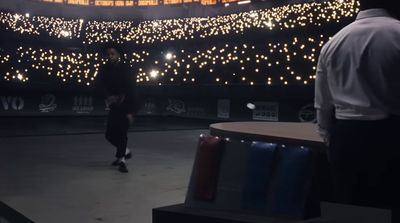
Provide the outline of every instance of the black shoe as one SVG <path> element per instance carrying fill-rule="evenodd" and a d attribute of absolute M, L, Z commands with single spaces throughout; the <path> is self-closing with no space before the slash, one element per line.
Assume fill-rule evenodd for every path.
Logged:
<path fill-rule="evenodd" d="M 125 163 L 126 162 L 120 162 L 119 165 L 118 170 L 123 173 L 127 173 L 128 171 L 127 167 Z"/>
<path fill-rule="evenodd" d="M 115 160 L 114 162 L 112 162 L 111 166 L 118 166 L 120 163 L 119 159 Z"/>
<path fill-rule="evenodd" d="M 125 159 L 129 159 L 133 156 L 132 155 L 130 151 L 129 153 L 125 155 Z"/>

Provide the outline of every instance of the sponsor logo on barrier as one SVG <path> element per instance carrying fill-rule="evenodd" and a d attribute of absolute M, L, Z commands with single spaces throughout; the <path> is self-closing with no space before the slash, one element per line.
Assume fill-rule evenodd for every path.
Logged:
<path fill-rule="evenodd" d="M 299 120 L 302 122 L 309 122 L 313 123 L 316 122 L 317 117 L 316 116 L 316 111 L 314 107 L 314 104 L 308 104 L 304 106 L 303 106 L 298 113 Z"/>
<path fill-rule="evenodd" d="M 188 105 L 187 111 L 185 115 L 191 117 L 204 117 L 205 115 L 205 109 L 202 107 L 189 107 Z"/>
<path fill-rule="evenodd" d="M 52 112 L 57 108 L 57 104 L 55 104 L 55 96 L 52 94 L 47 94 L 43 96 L 42 96 L 41 100 L 41 104 L 39 104 L 39 111 L 42 113 L 47 113 Z"/>
<path fill-rule="evenodd" d="M 217 116 L 218 118 L 222 118 L 226 119 L 230 118 L 230 100 L 226 99 L 220 99 L 219 101 L 218 99 L 217 110 Z"/>
<path fill-rule="evenodd" d="M 106 99 L 104 100 L 105 106 L 105 111 L 110 111 L 110 105 L 108 100 Z"/>
<path fill-rule="evenodd" d="M 22 97 L 12 96 L 1 96 L 0 98 L 2 105 L 3 109 L 6 111 L 13 110 L 17 111 L 21 111 L 24 107 L 25 103 L 24 104 L 24 100 Z"/>
<path fill-rule="evenodd" d="M 146 99 L 146 100 L 144 104 L 144 112 L 147 114 L 154 114 L 156 111 L 156 104 L 154 100 L 150 98 Z"/>
<path fill-rule="evenodd" d="M 255 107 L 253 111 L 253 120 L 272 121 L 278 121 L 279 119 L 279 105 L 278 103 L 270 102 L 256 102 L 254 103 Z"/>
<path fill-rule="evenodd" d="M 168 101 L 168 105 L 166 109 L 168 111 L 175 112 L 173 113 L 180 114 L 186 112 L 185 105 L 186 104 L 182 101 L 181 100 L 169 99 Z"/>
<path fill-rule="evenodd" d="M 75 96 L 74 99 L 74 101 L 72 109 L 73 111 L 79 114 L 86 114 L 90 113 L 94 110 L 93 103 L 93 98 L 90 96 Z"/>

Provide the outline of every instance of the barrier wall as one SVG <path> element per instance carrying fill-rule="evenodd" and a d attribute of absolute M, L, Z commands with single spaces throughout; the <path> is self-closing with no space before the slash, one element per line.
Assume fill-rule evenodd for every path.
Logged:
<path fill-rule="evenodd" d="M 273 89 L 261 86 L 257 87 L 241 86 L 222 87 L 218 86 L 139 86 L 136 94 L 138 115 L 155 116 L 172 116 L 205 119 L 222 120 L 248 120 L 271 121 L 300 122 L 315 122 L 315 112 L 313 106 L 313 88 L 300 88 L 296 89 L 286 88 L 279 88 Z M 26 89 L 16 91 L 11 88 L 3 88 L 0 92 L 0 116 L 101 116 L 106 115 L 108 109 L 102 96 L 94 93 L 93 90 L 71 90 L 62 89 L 49 91 Z M 252 110 L 247 107 L 247 103 L 253 103 L 256 108 Z"/>
<path fill-rule="evenodd" d="M 295 101 L 297 102 L 263 100 L 253 101 L 240 99 L 220 98 L 195 100 L 176 97 L 168 97 L 164 98 L 156 97 L 145 97 L 138 104 L 138 115 L 147 115 L 164 116 L 168 115 L 182 117 L 221 120 L 250 120 L 273 121 L 315 122 L 315 112 L 311 101 Z M 45 94 L 29 95 L 7 94 L 0 95 L 0 116 L 99 116 L 106 115 L 108 109 L 102 97 L 88 94 L 82 94 L 68 95 L 47 93 Z M 250 101 L 255 105 L 255 109 L 251 110 L 246 106 Z"/>

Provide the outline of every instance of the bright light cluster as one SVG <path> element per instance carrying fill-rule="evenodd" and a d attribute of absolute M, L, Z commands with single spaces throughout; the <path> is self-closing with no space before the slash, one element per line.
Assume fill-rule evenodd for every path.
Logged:
<path fill-rule="evenodd" d="M 15 68 L 11 65 L 12 59 L 10 54 L 5 53 L 3 49 L 1 49 L 0 54 L 0 68 L 3 73 L 4 71 L 4 74 L 3 79 L 9 81 L 16 81 L 25 82 L 29 80 L 29 76 L 28 78 L 27 75 L 28 69 L 22 69 L 23 66 L 21 66 L 17 69 L 18 68 Z"/>
<path fill-rule="evenodd" d="M 10 55 L 8 54 L 3 54 L 5 55 L 1 54 L 0 55 L 0 63 L 3 64 L 4 64 L 10 61 Z"/>
<path fill-rule="evenodd" d="M 137 82 L 141 84 L 157 85 L 172 84 L 180 84 L 196 82 L 203 84 L 220 84 L 269 85 L 308 84 L 314 81 L 318 54 L 323 45 L 329 38 L 321 35 L 316 37 L 302 38 L 295 37 L 285 42 L 265 42 L 257 44 L 219 44 L 212 46 L 186 49 L 180 48 L 173 51 L 156 53 L 147 51 L 133 52 L 126 55 L 127 60 L 133 68 L 133 72 L 137 75 Z M 14 72 L 8 72 L 3 79 L 10 81 L 20 77 L 25 77 L 39 74 L 53 76 L 64 82 L 75 82 L 87 85 L 91 85 L 95 80 L 98 74 L 100 66 L 107 61 L 97 53 L 92 53 L 58 52 L 48 49 L 38 49 L 19 47 L 15 55 L 6 58 L 16 61 L 23 67 L 11 68 Z"/>
<path fill-rule="evenodd" d="M 4 77 L 5 80 L 9 81 L 13 80 L 14 81 L 18 81 L 25 82 L 29 80 L 29 77 L 26 76 L 26 74 L 28 71 L 26 68 L 24 71 L 20 70 L 14 70 L 14 68 L 10 70 L 12 71 L 6 72 L 6 73 Z"/>
<path fill-rule="evenodd" d="M 72 20 L 18 14 L 0 13 L 0 27 L 23 34 L 44 35 L 78 40 L 85 44 L 103 43 L 111 41 L 121 43 L 149 44 L 139 51 L 130 50 L 125 56 L 132 67 L 139 84 L 157 85 L 194 83 L 229 85 L 233 84 L 256 85 L 306 85 L 314 82 L 318 54 L 324 43 L 330 38 L 326 35 L 312 34 L 290 35 L 295 37 L 287 37 L 277 41 L 270 30 L 280 31 L 293 28 L 298 34 L 302 26 L 312 26 L 315 34 L 324 32 L 317 27 L 331 22 L 336 23 L 355 16 L 358 11 L 358 2 L 354 0 L 333 0 L 322 3 L 306 3 L 215 17 L 162 20 L 158 20 L 135 23 L 131 21 L 123 21 L 115 22 Z M 3 80 L 24 82 L 35 79 L 36 76 L 52 77 L 61 82 L 77 83 L 89 86 L 95 82 L 101 66 L 107 61 L 99 52 L 82 45 L 80 49 L 64 51 L 56 48 L 20 47 L 16 49 L 0 49 L 0 69 Z M 259 30 L 265 30 L 273 35 L 268 42 L 259 40 L 253 42 L 239 43 L 226 42 L 222 39 L 201 45 L 181 46 L 177 43 L 168 44 L 174 48 L 162 51 L 155 49 L 151 43 L 211 37 L 232 34 L 250 34 Z"/>
<path fill-rule="evenodd" d="M 89 44 L 97 42 L 97 43 L 102 42 L 100 43 L 114 41 L 118 43 L 122 43 L 123 37 L 128 36 L 130 30 L 134 29 L 134 23 L 130 21 L 114 21 L 110 22 L 101 21 L 103 22 L 93 21 L 89 21 L 85 29 L 85 35 L 86 33 L 85 39 L 83 43 L 89 43 Z M 125 40 L 129 40 L 126 37 Z"/>
<path fill-rule="evenodd" d="M 104 63 L 105 59 L 100 58 L 98 53 L 92 53 L 84 54 L 72 52 L 65 53 L 63 52 L 55 52 L 52 50 L 36 49 L 19 47 L 17 50 L 16 57 L 12 60 L 17 60 L 19 64 L 23 64 L 28 67 L 31 73 L 45 73 L 50 76 L 55 76 L 64 82 L 68 81 L 75 81 L 83 84 L 90 85 L 90 82 L 94 81 L 98 73 L 100 65 Z M 5 80 L 12 80 L 10 75 L 6 75 Z M 24 72 L 28 72 L 27 68 Z"/>
<path fill-rule="evenodd" d="M 344 18 L 350 18 L 354 17 L 358 11 L 358 2 L 355 0 L 336 0 L 320 3 L 309 3 L 295 4 L 269 9 L 265 9 L 214 17 L 200 18 L 192 18 L 161 20 L 145 21 L 136 25 L 132 22 L 127 21 L 123 22 L 89 22 L 86 31 L 86 38 L 85 43 L 89 44 L 93 43 L 116 42 L 120 43 L 131 42 L 138 44 L 146 44 L 158 42 L 193 39 L 232 34 L 242 34 L 247 31 L 256 29 L 263 30 L 275 30 L 294 29 L 305 26 L 318 26 L 330 22 L 340 22 Z"/>
<path fill-rule="evenodd" d="M 151 55 L 151 63 L 133 63 L 134 67 L 138 67 L 137 78 L 137 82 L 145 84 L 179 84 L 193 82 L 197 81 L 202 83 L 215 84 L 275 85 L 302 84 L 306 85 L 312 83 L 315 79 L 315 73 L 318 54 L 323 45 L 329 38 L 321 34 L 320 36 L 306 39 L 295 37 L 291 40 L 287 42 L 269 42 L 262 44 L 221 44 L 204 49 L 194 50 L 178 50 L 174 52 L 163 52 L 158 55 Z"/>
<path fill-rule="evenodd" d="M 274 30 L 295 29 L 305 26 L 319 26 L 331 22 L 340 22 L 346 18 L 351 18 L 355 16 L 359 9 L 359 3 L 355 0 L 331 0 L 320 3 L 308 3 L 294 4 L 268 9 L 257 10 L 214 17 L 156 20 L 140 22 L 130 21 L 90 21 L 86 22 L 80 19 L 70 20 L 59 18 L 6 13 L 0 13 L 0 26 L 18 33 L 26 33 L 34 35 L 39 35 L 46 34 L 50 36 L 55 36 L 59 38 L 78 39 L 87 44 L 111 42 L 123 43 L 148 44 L 159 42 L 204 38 L 234 34 L 242 34 L 252 30 Z"/>
<path fill-rule="evenodd" d="M 52 37 L 72 39 L 76 39 L 81 37 L 81 32 L 84 25 L 84 20 L 78 19 L 69 20 L 67 19 L 51 17 L 39 16 L 31 16 L 28 14 L 14 14 L 10 13 L 0 12 L 0 27 L 15 32 L 22 34 L 37 35 L 47 35 Z"/>

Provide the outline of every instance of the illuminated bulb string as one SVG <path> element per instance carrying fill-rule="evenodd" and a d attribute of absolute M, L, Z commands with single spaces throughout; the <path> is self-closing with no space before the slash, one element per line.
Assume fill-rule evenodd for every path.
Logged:
<path fill-rule="evenodd" d="M 267 9 L 256 10 L 213 17 L 199 18 L 191 18 L 156 20 L 146 21 L 141 22 L 135 21 L 95 21 L 97 20 L 86 21 L 82 19 L 68 19 L 52 17 L 38 16 L 33 16 L 29 14 L 17 14 L 4 12 L 0 12 L 0 30 L 9 30 L 19 34 L 28 35 L 47 36 L 65 39 L 78 40 L 85 44 L 103 43 L 110 42 L 124 43 L 147 44 L 169 41 L 197 39 L 199 38 L 203 39 L 218 36 L 223 36 L 231 34 L 242 34 L 255 29 L 268 31 L 275 30 L 296 29 L 307 26 L 319 27 L 327 23 L 338 23 L 345 19 L 354 18 L 359 9 L 359 5 L 357 1 L 353 0 L 332 0 L 321 3 L 306 3 L 289 5 Z"/>
<path fill-rule="evenodd" d="M 147 51 L 132 52 L 126 55 L 128 63 L 133 67 L 137 77 L 136 81 L 141 84 L 157 85 L 162 84 L 176 84 L 196 82 L 200 74 L 210 81 L 200 83 L 219 84 L 271 85 L 304 84 L 313 83 L 314 79 L 318 52 L 329 37 L 321 35 L 307 38 L 294 37 L 283 42 L 262 42 L 254 45 L 250 44 L 228 44 L 222 43 L 203 49 L 192 47 L 185 49 L 177 49 L 174 53 L 168 52 L 151 53 Z M 19 47 L 14 54 L 0 54 L 0 60 L 3 70 L 24 70 L 19 67 L 13 69 L 11 61 L 18 61 L 18 65 L 28 67 L 30 71 L 25 71 L 24 76 L 41 73 L 58 79 L 64 82 L 75 82 L 81 84 L 91 85 L 96 79 L 100 68 L 107 60 L 98 53 L 85 53 L 65 52 L 53 49 Z M 12 76 L 19 77 L 9 73 L 4 80 L 15 80 Z M 272 53 L 269 49 L 275 49 Z M 238 67 L 243 68 L 238 71 Z"/>
<path fill-rule="evenodd" d="M 306 3 L 207 18 L 193 18 L 147 21 L 138 23 L 134 21 L 85 21 L 81 19 L 69 20 L 51 17 L 35 16 L 28 14 L 15 14 L 0 12 L 0 29 L 10 30 L 23 35 L 47 35 L 58 38 L 83 40 L 84 44 L 100 43 L 115 41 L 120 43 L 131 42 L 140 44 L 227 35 L 231 33 L 245 33 L 255 28 L 267 30 L 299 29 L 304 26 L 318 26 L 332 22 L 339 22 L 344 19 L 354 17 L 358 10 L 357 1 L 347 0 L 342 1 L 329 1 L 322 3 Z M 137 83 L 155 85 L 189 83 L 200 81 L 199 75 L 208 76 L 208 80 L 215 84 L 279 85 L 300 84 L 309 84 L 314 82 L 318 52 L 329 37 L 321 35 L 304 38 L 294 37 L 288 41 L 245 44 L 218 43 L 205 49 L 197 49 L 193 47 L 186 49 L 176 49 L 172 52 L 151 53 L 147 50 L 132 52 L 126 57 L 137 75 Z M 27 81 L 32 74 L 44 73 L 64 82 L 75 82 L 80 84 L 91 85 L 95 80 L 98 74 L 100 66 L 107 61 L 97 53 L 84 52 L 78 53 L 64 52 L 54 49 L 46 49 L 19 47 L 17 51 L 9 50 L 6 54 L 0 53 L 0 65 L 5 72 L 4 80 L 16 80 Z M 24 66 L 15 68 L 10 61 L 17 62 L 17 66 Z"/>

